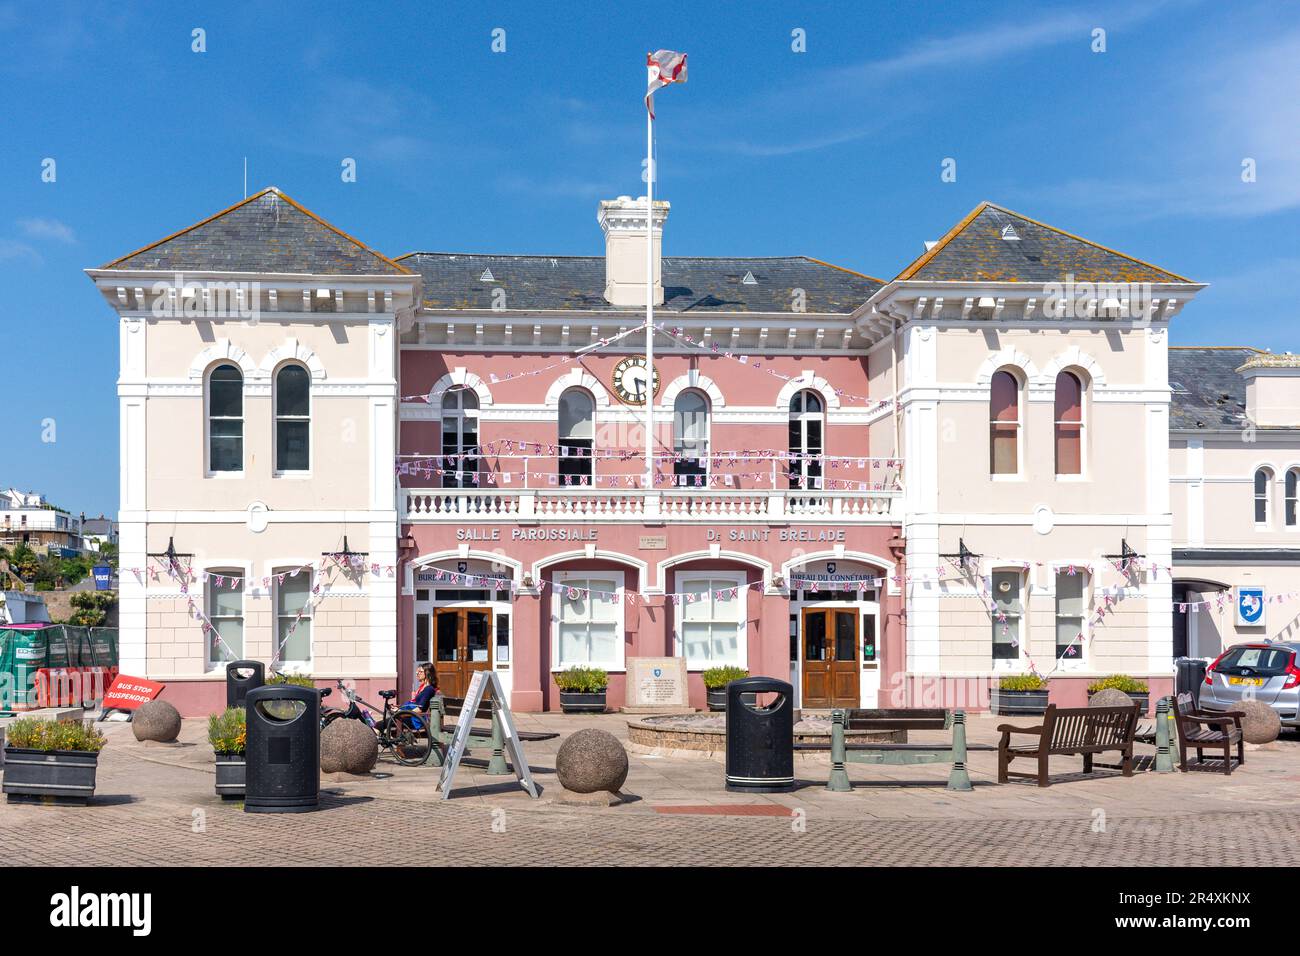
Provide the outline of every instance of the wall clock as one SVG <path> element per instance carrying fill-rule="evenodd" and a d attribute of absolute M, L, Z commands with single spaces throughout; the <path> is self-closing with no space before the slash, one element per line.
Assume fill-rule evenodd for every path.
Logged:
<path fill-rule="evenodd" d="M 635 405 L 644 405 L 646 396 L 647 372 L 646 359 L 642 356 L 624 358 L 615 367 L 612 374 L 612 386 L 615 392 L 623 402 Z M 657 395 L 660 388 L 660 378 L 657 368 L 653 373 L 653 393 Z"/>

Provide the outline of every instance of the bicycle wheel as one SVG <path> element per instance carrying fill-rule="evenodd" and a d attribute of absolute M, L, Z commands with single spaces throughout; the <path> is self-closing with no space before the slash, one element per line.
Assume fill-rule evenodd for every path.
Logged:
<path fill-rule="evenodd" d="M 414 727 L 416 715 L 399 711 L 386 722 L 383 735 L 397 762 L 402 765 L 413 766 L 422 764 L 428 755 L 429 749 L 428 739 L 423 730 L 418 730 Z"/>

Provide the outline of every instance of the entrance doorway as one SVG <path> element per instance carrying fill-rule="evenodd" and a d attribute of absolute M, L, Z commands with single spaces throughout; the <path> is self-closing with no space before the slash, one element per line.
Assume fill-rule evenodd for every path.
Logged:
<path fill-rule="evenodd" d="M 433 610 L 434 648 L 433 661 L 441 692 L 447 697 L 464 698 L 473 672 L 492 669 L 492 610 L 485 608 L 449 608 Z"/>
<path fill-rule="evenodd" d="M 859 612 L 853 608 L 805 608 L 802 619 L 802 708 L 851 708 L 860 706 Z"/>

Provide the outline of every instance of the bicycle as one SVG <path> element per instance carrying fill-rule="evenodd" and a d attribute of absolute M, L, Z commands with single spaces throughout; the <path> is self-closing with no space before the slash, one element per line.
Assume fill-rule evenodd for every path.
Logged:
<path fill-rule="evenodd" d="M 381 751 L 388 751 L 398 763 L 405 766 L 416 766 L 424 763 L 429 753 L 429 748 L 435 745 L 427 731 L 428 716 L 392 707 L 392 699 L 397 695 L 395 690 L 381 690 L 378 695 L 384 700 L 382 710 L 365 701 L 340 679 L 336 681 L 336 686 L 348 703 L 348 708 L 322 708 L 321 719 L 322 730 L 337 719 L 353 719 L 362 721 L 374 731 Z M 423 735 L 429 743 L 418 741 Z"/>

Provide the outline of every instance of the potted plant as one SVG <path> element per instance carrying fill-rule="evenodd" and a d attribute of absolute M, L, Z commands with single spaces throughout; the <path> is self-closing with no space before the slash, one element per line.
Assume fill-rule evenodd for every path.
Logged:
<path fill-rule="evenodd" d="M 561 709 L 565 713 L 601 713 L 605 711 L 608 675 L 602 668 L 574 666 L 555 674 L 555 680 L 560 692 Z"/>
<path fill-rule="evenodd" d="M 1147 683 L 1123 674 L 1112 674 L 1090 683 L 1087 689 L 1089 699 L 1094 694 L 1105 689 L 1114 689 L 1126 693 L 1139 707 L 1142 714 L 1147 713 L 1149 702 L 1149 688 Z"/>
<path fill-rule="evenodd" d="M 208 725 L 208 739 L 214 750 L 216 763 L 215 792 L 224 799 L 242 799 L 245 794 L 246 762 L 245 758 L 246 744 L 246 712 L 244 708 L 232 707 L 219 714 L 210 715 Z"/>
<path fill-rule="evenodd" d="M 998 715 L 1040 715 L 1045 712 L 1048 704 L 1048 681 L 1039 674 L 1031 672 L 1027 674 L 1002 677 L 990 695 L 990 709 Z"/>
<path fill-rule="evenodd" d="M 748 670 L 736 666 L 728 665 L 710 668 L 703 671 L 701 675 L 707 692 L 707 706 L 710 711 L 721 712 L 726 711 L 727 699 L 727 685 L 732 681 L 750 676 Z M 742 696 L 747 703 L 754 704 L 756 694 L 747 694 Z"/>
<path fill-rule="evenodd" d="M 105 744 L 105 737 L 88 721 L 53 721 L 30 717 L 15 719 L 6 729 L 5 761 L 3 791 L 11 802 L 29 797 L 36 797 L 56 802 L 87 803 L 95 790 L 98 754 Z"/>

